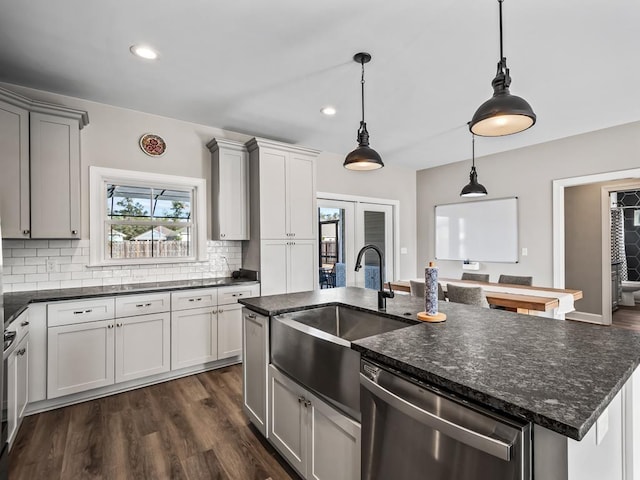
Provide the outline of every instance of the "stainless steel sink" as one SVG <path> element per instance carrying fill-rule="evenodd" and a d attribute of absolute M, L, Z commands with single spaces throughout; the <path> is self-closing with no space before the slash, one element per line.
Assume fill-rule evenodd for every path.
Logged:
<path fill-rule="evenodd" d="M 322 307 L 274 316 L 271 325 L 271 360 L 273 364 L 303 385 L 320 395 L 353 418 L 360 420 L 359 372 L 360 366 L 360 354 L 350 348 L 352 341 L 410 326 L 412 324 L 371 313 L 338 306 Z"/>

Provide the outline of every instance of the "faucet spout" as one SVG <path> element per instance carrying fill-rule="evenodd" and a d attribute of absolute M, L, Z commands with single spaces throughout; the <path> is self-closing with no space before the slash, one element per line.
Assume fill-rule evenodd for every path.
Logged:
<path fill-rule="evenodd" d="M 362 265 L 362 258 L 367 250 L 372 250 L 376 252 L 379 260 L 380 275 L 379 276 L 378 305 L 378 310 L 382 311 L 386 311 L 386 298 L 394 298 L 394 293 L 389 282 L 389 290 L 388 292 L 384 290 L 384 285 L 385 265 L 383 252 L 375 245 L 371 244 L 367 244 L 359 250 L 356 261 L 355 272 L 359 271 Z"/>

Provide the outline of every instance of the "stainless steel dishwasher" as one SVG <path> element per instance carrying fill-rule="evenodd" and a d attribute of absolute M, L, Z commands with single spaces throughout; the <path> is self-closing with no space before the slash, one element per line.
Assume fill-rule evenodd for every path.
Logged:
<path fill-rule="evenodd" d="M 531 480 L 531 431 L 529 423 L 505 418 L 467 403 L 384 367 L 362 359 L 360 372 L 362 428 L 362 480 Z"/>

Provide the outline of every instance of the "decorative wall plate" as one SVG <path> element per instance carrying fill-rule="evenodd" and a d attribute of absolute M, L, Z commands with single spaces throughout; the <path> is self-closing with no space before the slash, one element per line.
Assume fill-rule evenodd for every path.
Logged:
<path fill-rule="evenodd" d="M 166 144 L 164 140 L 159 136 L 154 134 L 147 133 L 142 136 L 139 141 L 140 147 L 145 154 L 152 156 L 161 156 L 165 153 L 166 149 Z"/>

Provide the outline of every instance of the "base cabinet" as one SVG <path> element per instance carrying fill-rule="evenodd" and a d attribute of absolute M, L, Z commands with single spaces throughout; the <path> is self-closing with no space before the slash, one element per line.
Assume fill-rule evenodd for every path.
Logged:
<path fill-rule="evenodd" d="M 28 400 L 28 386 L 29 352 L 29 336 L 28 332 L 19 342 L 16 348 L 7 360 L 7 382 L 5 388 L 7 388 L 7 440 L 11 445 L 15 438 L 21 423 Z"/>
<path fill-rule="evenodd" d="M 360 480 L 360 425 L 340 413 L 298 384 L 280 372 L 275 367 L 269 366 L 269 401 L 270 409 L 269 438 L 272 443 L 289 462 L 304 478 L 317 480 Z"/>
<path fill-rule="evenodd" d="M 170 315 L 167 311 L 163 313 L 143 315 L 116 319 L 115 360 L 115 382 L 119 383 L 169 371 L 170 367 Z"/>
<path fill-rule="evenodd" d="M 217 323 L 218 333 L 217 337 L 218 343 L 218 359 L 221 359 L 241 355 L 242 351 L 242 305 L 236 304 L 223 305 L 219 306 L 217 317 Z"/>
<path fill-rule="evenodd" d="M 204 307 L 172 312 L 171 317 L 171 327 L 172 331 L 171 344 L 171 368 L 174 370 L 217 360 L 217 307 Z"/>
<path fill-rule="evenodd" d="M 267 369 L 269 361 L 269 318 L 244 308 L 242 312 L 243 322 L 243 403 L 244 411 L 254 425 L 265 437 L 269 437 L 267 417 Z"/>
<path fill-rule="evenodd" d="M 115 319 L 80 323 L 48 328 L 48 358 L 47 395 L 49 399 L 110 385 L 114 383 L 114 373 Z"/>

